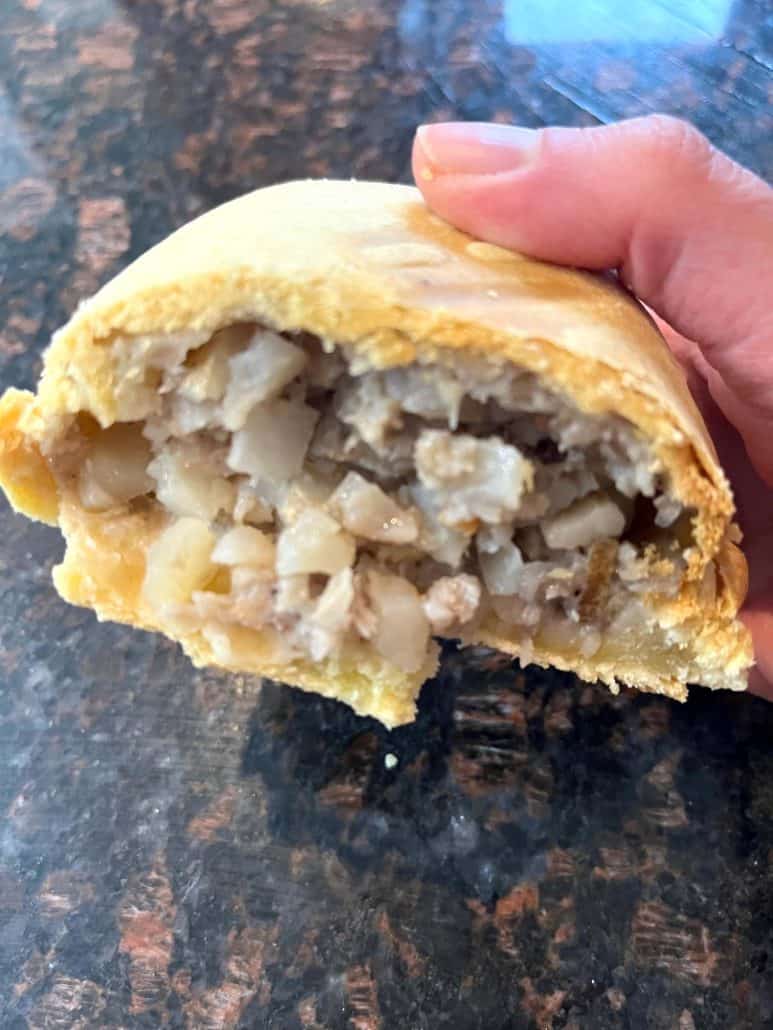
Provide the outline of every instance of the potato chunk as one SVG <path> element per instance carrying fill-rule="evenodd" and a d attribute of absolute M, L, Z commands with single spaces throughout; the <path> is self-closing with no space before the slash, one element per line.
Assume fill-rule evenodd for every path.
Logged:
<path fill-rule="evenodd" d="M 276 398 L 287 384 L 299 374 L 306 364 L 306 357 L 303 351 L 274 332 L 268 331 L 257 331 L 246 349 L 229 359 L 230 377 L 223 404 L 224 416 L 223 421 L 226 428 L 233 431 L 243 427 L 252 408 L 257 404 Z"/>
<path fill-rule="evenodd" d="M 318 509 L 309 509 L 300 515 L 294 524 L 283 530 L 279 536 L 277 548 L 277 570 L 280 576 L 317 573 L 332 575 L 354 563 L 355 553 L 355 541 L 333 518 Z"/>
<path fill-rule="evenodd" d="M 601 539 L 620 537 L 625 527 L 626 519 L 624 514 L 611 498 L 601 492 L 596 492 L 580 499 L 563 511 L 543 521 L 541 528 L 546 544 L 552 549 L 571 549 L 588 546 Z"/>
<path fill-rule="evenodd" d="M 149 443 L 145 440 L 138 425 L 131 423 L 118 423 L 98 433 L 90 443 L 88 451 L 80 470 L 78 482 L 79 497 L 85 509 L 92 511 L 106 510 L 125 503 L 152 490 L 154 485 L 147 472 L 147 467 L 151 456 Z"/>
<path fill-rule="evenodd" d="M 265 479 L 274 483 L 285 482 L 299 475 L 318 417 L 318 412 L 303 404 L 280 400 L 259 405 L 252 409 L 243 428 L 234 434 L 228 458 L 228 464 L 234 471 L 245 473 L 256 479 Z"/>
<path fill-rule="evenodd" d="M 184 517 L 174 522 L 161 533 L 148 550 L 145 576 L 142 591 L 145 602 L 152 608 L 157 610 L 168 604 L 185 603 L 191 600 L 193 592 L 202 588 L 215 572 L 210 557 L 216 539 L 206 523 L 196 518 Z"/>
<path fill-rule="evenodd" d="M 402 508 L 375 484 L 369 482 L 357 473 L 349 472 L 339 485 L 328 502 L 331 511 L 339 517 L 344 527 L 357 536 L 380 542 L 401 544 L 414 542 L 418 538 L 419 522 L 415 513 Z"/>
<path fill-rule="evenodd" d="M 221 510 L 230 512 L 233 508 L 236 492 L 235 486 L 223 477 L 214 474 L 209 464 L 198 454 L 197 448 L 170 445 L 160 452 L 147 468 L 156 483 L 156 497 L 173 514 L 201 519 L 205 521 L 213 521 Z"/>
<path fill-rule="evenodd" d="M 426 659 L 430 633 L 430 624 L 415 586 L 402 577 L 370 570 L 367 577 L 369 603 L 375 616 L 376 626 L 372 641 L 376 649 L 382 656 L 407 673 L 416 672 Z"/>
<path fill-rule="evenodd" d="M 221 536 L 212 553 L 212 560 L 217 563 L 232 566 L 245 566 L 273 569 L 276 551 L 274 543 L 270 536 L 252 527 L 246 525 L 233 527 Z"/>

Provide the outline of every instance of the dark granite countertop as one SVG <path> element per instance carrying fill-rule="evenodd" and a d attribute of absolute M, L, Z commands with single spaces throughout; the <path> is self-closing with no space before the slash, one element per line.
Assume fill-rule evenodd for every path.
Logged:
<path fill-rule="evenodd" d="M 62 550 L 57 534 L 12 516 L 3 504 L 0 599 L 0 1024 L 4 1028 L 180 1027 L 205 1028 L 575 1028 L 753 1028 L 773 1026 L 773 706 L 748 697 L 695 695 L 686 705 L 583 685 L 568 676 L 449 656 L 440 679 L 424 689 L 418 724 L 389 734 L 338 705 L 287 688 L 194 671 L 173 645 L 67 607 L 54 596 L 49 572 Z M 76 302 L 145 248 L 192 215 L 254 186 L 311 174 L 407 180 L 412 128 L 428 116 L 587 124 L 662 108 L 691 118 L 729 152 L 769 177 L 773 169 L 773 17 L 769 0 L 631 0 L 627 3 L 546 0 L 3 0 L 0 21 L 0 364 L 4 383 L 33 384 L 42 347 Z"/>

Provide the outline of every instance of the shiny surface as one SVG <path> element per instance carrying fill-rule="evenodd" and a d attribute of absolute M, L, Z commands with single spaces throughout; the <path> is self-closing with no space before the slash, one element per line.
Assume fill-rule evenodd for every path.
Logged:
<path fill-rule="evenodd" d="M 751 698 L 696 695 L 686 706 L 580 685 L 567 677 L 449 656 L 444 675 L 424 692 L 418 726 L 387 734 L 336 705 L 285 688 L 195 672 L 172 646 L 67 608 L 54 597 L 48 573 L 62 551 L 56 533 L 17 520 L 3 506 L 0 607 L 0 1025 L 13 1028 L 113 1026 L 419 1028 L 764 1027 L 773 1019 L 773 708 Z M 6 1 L 0 23 L 0 361 L 3 382 L 33 385 L 41 348 L 78 300 L 165 233 L 198 212 L 257 185 L 308 175 L 407 180 L 412 126 L 430 116 L 584 125 L 659 109 L 690 117 L 720 145 L 767 177 L 773 175 L 773 19 L 768 2 L 587 2 L 572 6 L 526 0 L 249 3 L 245 0 Z"/>

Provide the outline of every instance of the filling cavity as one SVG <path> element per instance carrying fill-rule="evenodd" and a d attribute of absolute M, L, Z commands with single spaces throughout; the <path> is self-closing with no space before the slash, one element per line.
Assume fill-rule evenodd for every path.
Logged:
<path fill-rule="evenodd" d="M 481 622 L 524 639 L 570 627 L 588 658 L 598 651 L 605 623 L 621 617 L 633 593 L 677 593 L 691 517 L 670 493 L 667 477 L 635 426 L 616 415 L 587 415 L 526 370 L 490 360 L 446 355 L 442 364 L 420 364 L 385 370 L 366 369 L 344 350 L 302 333 L 282 335 L 252 323 L 220 330 L 207 340 L 192 336 L 127 342 L 118 405 L 121 421 L 104 430 L 81 428 L 75 488 L 85 509 L 104 512 L 123 505 L 159 505 L 166 511 L 166 526 L 148 549 L 143 594 L 165 625 L 199 630 L 227 653 L 229 626 L 270 631 L 284 657 L 307 656 L 319 661 L 363 640 L 405 673 L 417 673 L 429 659 L 432 635 L 472 638 Z"/>

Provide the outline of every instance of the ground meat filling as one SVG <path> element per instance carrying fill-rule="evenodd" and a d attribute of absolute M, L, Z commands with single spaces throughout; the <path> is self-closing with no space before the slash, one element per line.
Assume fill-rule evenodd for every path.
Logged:
<path fill-rule="evenodd" d="M 220 330 L 210 339 L 144 341 L 144 383 L 128 376 L 117 406 L 131 418 L 89 436 L 76 482 L 80 501 L 91 512 L 128 504 L 156 502 L 168 513 L 167 525 L 148 551 L 143 596 L 165 622 L 199 629 L 222 647 L 229 625 L 272 631 L 287 657 L 329 658 L 353 641 L 367 641 L 381 656 L 408 674 L 421 670 L 430 652 L 432 635 L 472 637 L 478 624 L 495 619 L 527 636 L 559 618 L 583 628 L 581 647 L 589 658 L 599 648 L 604 624 L 634 593 L 676 593 L 683 571 L 675 526 L 689 524 L 689 515 L 668 492 L 667 478 L 638 431 L 621 417 L 585 415 L 526 370 L 477 357 L 379 371 L 360 367 L 340 348 L 325 346 L 308 334 L 283 334 L 243 323 Z M 653 546 L 664 560 L 652 565 Z"/>

